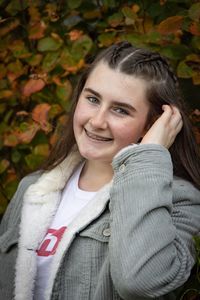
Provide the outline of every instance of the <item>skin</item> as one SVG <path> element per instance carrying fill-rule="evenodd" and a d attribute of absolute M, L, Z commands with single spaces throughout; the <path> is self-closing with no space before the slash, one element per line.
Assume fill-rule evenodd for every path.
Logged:
<path fill-rule="evenodd" d="M 146 121 L 150 106 L 146 99 L 146 89 L 147 83 L 142 79 L 131 76 L 112 69 L 106 63 L 99 63 L 90 75 L 86 82 L 78 101 L 74 116 L 74 122 L 73 122 L 75 138 L 81 155 L 86 158 L 86 163 L 80 176 L 79 187 L 85 190 L 92 191 L 97 190 L 112 179 L 113 173 L 111 163 L 114 156 L 123 148 L 133 143 L 137 143 L 143 136 L 141 143 L 146 144 L 151 143 L 160 144 L 167 148 L 169 148 L 182 126 L 182 122 L 180 114 L 177 108 L 166 105 L 163 106 L 163 113 L 156 121 L 151 128 L 147 131 Z"/>

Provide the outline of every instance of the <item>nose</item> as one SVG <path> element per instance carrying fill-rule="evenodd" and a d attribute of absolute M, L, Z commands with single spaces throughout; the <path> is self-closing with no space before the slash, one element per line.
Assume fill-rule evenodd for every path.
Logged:
<path fill-rule="evenodd" d="M 106 111 L 100 108 L 98 111 L 96 111 L 94 115 L 90 118 L 89 122 L 92 127 L 96 129 L 106 129 L 108 125 L 108 123 Z"/>

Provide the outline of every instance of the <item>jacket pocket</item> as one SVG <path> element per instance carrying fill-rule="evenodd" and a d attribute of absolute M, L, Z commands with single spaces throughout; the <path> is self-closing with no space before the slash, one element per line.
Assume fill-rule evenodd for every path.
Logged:
<path fill-rule="evenodd" d="M 92 224 L 88 227 L 79 233 L 79 236 L 84 237 L 86 237 L 94 239 L 101 242 L 109 242 L 109 240 L 111 233 L 110 228 L 110 224 L 109 220 L 104 220 L 103 222 L 99 222 Z"/>
<path fill-rule="evenodd" d="M 11 228 L 13 229 L 8 229 L 0 238 L 0 252 L 2 253 L 6 253 L 10 251 L 12 247 L 18 243 L 18 230 Z"/>

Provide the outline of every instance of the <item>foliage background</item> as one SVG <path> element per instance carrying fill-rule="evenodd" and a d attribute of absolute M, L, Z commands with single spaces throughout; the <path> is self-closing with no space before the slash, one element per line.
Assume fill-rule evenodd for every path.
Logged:
<path fill-rule="evenodd" d="M 149 48 L 160 52 L 169 59 L 180 81 L 189 109 L 198 143 L 200 144 L 200 26 L 200 1 L 178 0 L 142 0 L 128 1 L 106 0 L 61 0 L 57 1 L 33 0 L 0 0 L 0 153 L 0 216 L 4 212 L 21 178 L 26 174 L 37 168 L 48 155 L 51 147 L 57 139 L 60 130 L 67 117 L 70 107 L 72 91 L 79 74 L 87 63 L 88 58 L 96 53 L 98 49 L 106 47 L 115 42 L 123 40 L 127 40 L 136 45 Z M 196 274 L 189 291 L 185 292 L 184 299 L 195 299 L 200 296 L 198 279 Z M 197 237 L 197 246 L 200 250 L 200 243 Z"/>

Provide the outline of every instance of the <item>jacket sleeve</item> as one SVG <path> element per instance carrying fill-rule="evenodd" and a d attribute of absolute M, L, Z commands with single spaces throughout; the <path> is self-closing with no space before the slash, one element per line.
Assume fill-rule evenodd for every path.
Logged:
<path fill-rule="evenodd" d="M 180 179 L 173 180 L 173 168 L 170 155 L 167 149 L 159 145 L 140 145 L 124 152 L 116 157 L 113 162 L 114 174 L 110 205 L 111 215 L 111 236 L 109 244 L 109 251 L 111 274 L 114 285 L 120 296 L 124 299 L 133 299 L 133 297 L 158 297 L 168 293 L 182 285 L 188 279 L 192 267 L 195 261 L 195 254 L 193 240 L 193 235 L 197 235 L 200 230 L 200 191 L 195 188 L 192 184 L 184 180 Z"/>

